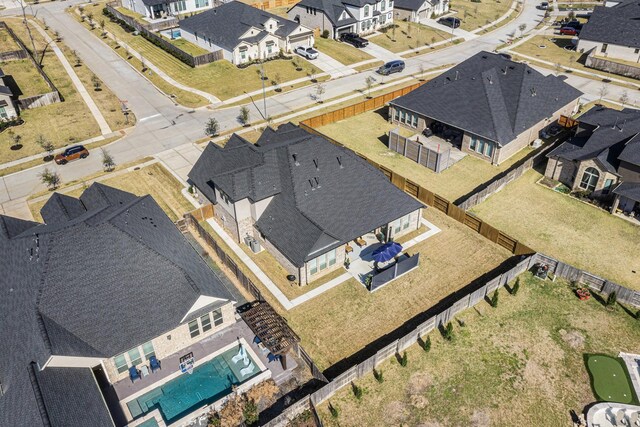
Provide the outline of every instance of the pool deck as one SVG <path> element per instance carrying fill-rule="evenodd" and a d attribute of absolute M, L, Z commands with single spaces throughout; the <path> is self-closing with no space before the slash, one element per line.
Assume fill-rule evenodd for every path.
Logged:
<path fill-rule="evenodd" d="M 637 398 L 640 400 L 640 354 L 632 354 L 620 352 L 619 356 L 625 363 L 628 372 L 631 378 L 633 387 Z"/>
<path fill-rule="evenodd" d="M 160 360 L 162 368 L 133 383 L 127 378 L 112 385 L 119 401 L 125 400 L 129 397 L 179 371 L 179 359 L 184 355 L 192 352 L 197 361 L 229 345 L 237 342 L 239 338 L 244 338 L 264 366 L 271 371 L 274 381 L 279 384 L 289 379 L 297 365 L 295 358 L 288 356 L 287 361 L 287 371 L 283 370 L 279 361 L 269 362 L 267 358 L 268 352 L 263 352 L 253 341 L 255 335 L 243 320 L 238 320 L 236 323 L 180 351 Z"/>

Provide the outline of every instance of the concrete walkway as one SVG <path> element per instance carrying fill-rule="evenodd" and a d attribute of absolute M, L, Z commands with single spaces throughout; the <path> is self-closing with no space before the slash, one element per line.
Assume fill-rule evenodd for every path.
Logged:
<path fill-rule="evenodd" d="M 387 62 L 394 60 L 399 60 L 403 58 L 400 55 L 392 52 L 370 41 L 367 47 L 360 49 L 377 59 L 382 61 Z"/>
<path fill-rule="evenodd" d="M 453 35 L 453 36 L 449 38 L 463 38 L 466 40 L 471 40 L 478 37 L 477 35 L 471 32 L 461 29 L 460 27 L 452 30 L 452 28 L 439 23 L 435 20 L 425 18 L 420 20 L 420 23 L 427 26 L 449 34 L 450 36 Z"/>
<path fill-rule="evenodd" d="M 337 78 L 349 75 L 357 72 L 348 66 L 343 64 L 329 55 L 321 52 L 315 60 L 310 61 L 313 65 L 320 69 L 324 72 L 330 75 L 331 78 Z"/>
<path fill-rule="evenodd" d="M 112 133 L 111 129 L 104 117 L 95 103 L 78 77 L 70 64 L 62 52 L 48 34 L 37 23 L 30 19 L 29 22 L 43 37 L 47 41 L 71 79 L 76 89 L 88 107 L 91 113 L 100 127 L 101 134 L 104 135 Z"/>

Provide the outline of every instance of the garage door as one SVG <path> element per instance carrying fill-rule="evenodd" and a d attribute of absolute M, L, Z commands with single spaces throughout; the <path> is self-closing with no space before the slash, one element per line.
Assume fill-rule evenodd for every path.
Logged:
<path fill-rule="evenodd" d="M 306 35 L 305 36 L 298 38 L 291 38 L 290 41 L 290 45 L 292 50 L 300 46 L 306 47 L 310 46 L 310 36 Z"/>
<path fill-rule="evenodd" d="M 342 28 L 337 30 L 338 35 L 342 34 L 347 33 L 353 32 L 353 28 L 352 26 L 350 27 Z"/>

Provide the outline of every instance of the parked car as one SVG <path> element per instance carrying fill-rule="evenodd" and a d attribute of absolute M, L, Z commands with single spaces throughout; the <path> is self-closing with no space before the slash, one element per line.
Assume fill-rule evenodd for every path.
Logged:
<path fill-rule="evenodd" d="M 362 48 L 366 47 L 369 43 L 368 40 L 365 39 L 361 37 L 354 33 L 344 33 L 340 35 L 340 41 L 348 43 L 353 45 L 354 47 L 358 48 Z"/>
<path fill-rule="evenodd" d="M 63 165 L 71 161 L 79 159 L 83 159 L 89 156 L 89 151 L 85 147 L 81 145 L 76 145 L 78 146 L 73 146 L 68 148 L 62 153 L 56 155 L 54 159 L 57 164 Z"/>
<path fill-rule="evenodd" d="M 559 31 L 560 35 L 569 35 L 573 36 L 578 35 L 578 30 L 572 27 L 561 27 Z"/>
<path fill-rule="evenodd" d="M 542 10 L 547 10 L 549 7 L 549 3 L 547 2 L 542 2 L 537 6 L 537 9 Z"/>
<path fill-rule="evenodd" d="M 556 124 L 552 124 L 540 132 L 541 137 L 546 139 L 557 136 L 558 135 L 562 132 L 562 128 L 560 125 Z"/>
<path fill-rule="evenodd" d="M 380 67 L 377 71 L 378 74 L 385 75 L 401 72 L 405 69 L 405 62 L 401 60 L 395 60 L 386 63 Z"/>
<path fill-rule="evenodd" d="M 457 18 L 451 17 L 447 17 L 443 18 L 440 18 L 437 22 L 441 24 L 455 29 L 459 27 L 461 23 L 461 20 Z"/>
<path fill-rule="evenodd" d="M 319 52 L 312 47 L 309 47 L 299 46 L 295 49 L 295 53 L 296 53 L 311 60 L 315 59 L 319 56 Z"/>
<path fill-rule="evenodd" d="M 583 25 L 580 21 L 576 20 L 573 20 L 562 24 L 562 27 L 569 27 L 574 28 L 579 31 L 580 30 L 582 29 Z"/>

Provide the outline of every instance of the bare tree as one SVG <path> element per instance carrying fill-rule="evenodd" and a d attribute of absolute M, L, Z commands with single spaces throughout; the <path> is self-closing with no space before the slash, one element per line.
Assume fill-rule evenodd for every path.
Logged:
<path fill-rule="evenodd" d="M 75 65 L 76 67 L 80 67 L 82 65 L 82 61 L 78 54 L 76 50 L 74 50 L 73 49 L 72 54 L 74 58 Z"/>
<path fill-rule="evenodd" d="M 247 106 L 243 106 L 240 108 L 240 112 L 238 118 L 239 122 L 244 126 L 245 126 L 249 125 L 250 121 L 250 111 Z"/>
<path fill-rule="evenodd" d="M 316 85 L 316 101 L 319 103 L 323 103 L 322 97 L 326 90 L 325 86 L 321 83 L 319 81 Z"/>
<path fill-rule="evenodd" d="M 372 76 L 368 76 L 365 80 L 365 84 L 367 92 L 367 98 L 371 98 L 370 93 L 373 86 L 375 82 L 375 80 Z"/>
<path fill-rule="evenodd" d="M 313 83 L 317 82 L 317 77 L 318 69 L 314 66 L 312 65 L 309 72 L 309 76 L 311 80 Z"/>
<path fill-rule="evenodd" d="M 282 90 L 280 86 L 282 82 L 282 78 L 280 74 L 278 73 L 276 73 L 272 81 L 275 87 L 275 91 L 277 92 L 281 92 Z"/>
<path fill-rule="evenodd" d="M 61 179 L 59 175 L 56 171 L 52 171 L 45 167 L 45 170 L 41 173 L 39 175 L 41 182 L 47 186 L 49 190 L 54 190 L 58 188 L 61 182 Z"/>
<path fill-rule="evenodd" d="M 527 26 L 527 24 L 523 23 L 521 24 L 520 24 L 518 28 L 521 33 L 521 37 L 525 36 L 524 35 L 524 31 L 526 30 Z"/>
<path fill-rule="evenodd" d="M 102 153 L 102 161 L 103 167 L 105 171 L 109 172 L 113 170 L 116 164 L 114 159 L 110 153 L 105 149 L 101 149 Z"/>
<path fill-rule="evenodd" d="M 626 105 L 629 101 L 629 95 L 627 90 L 625 89 L 622 93 L 619 99 L 619 101 L 622 105 L 624 109 L 625 103 Z"/>
<path fill-rule="evenodd" d="M 26 11 L 28 4 L 23 0 L 18 0 L 22 12 L 23 22 L 27 31 L 28 36 L 30 40 L 32 47 L 32 56 L 37 57 L 37 51 L 34 38 L 31 32 L 30 26 L 28 24 Z M 31 9 L 30 14 L 35 15 Z"/>
<path fill-rule="evenodd" d="M 101 91 L 101 82 L 99 78 L 94 74 L 91 78 L 91 81 L 94 88 L 94 91 Z"/>
<path fill-rule="evenodd" d="M 608 94 L 609 90 L 607 83 L 603 83 L 601 87 L 599 88 L 598 93 L 600 97 L 599 96 L 599 100 L 601 100 Z"/>
<path fill-rule="evenodd" d="M 43 135 L 39 135 L 36 140 L 36 143 L 41 146 L 41 148 L 48 154 L 45 158 L 46 161 L 52 160 L 53 156 L 53 152 L 55 148 L 54 144 Z"/>

